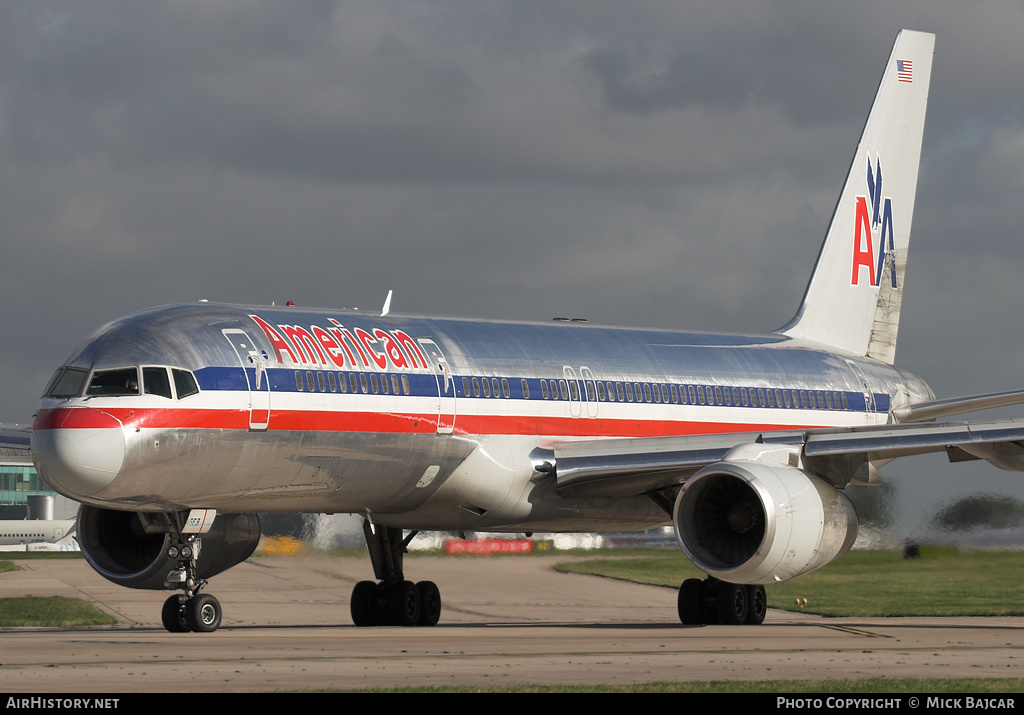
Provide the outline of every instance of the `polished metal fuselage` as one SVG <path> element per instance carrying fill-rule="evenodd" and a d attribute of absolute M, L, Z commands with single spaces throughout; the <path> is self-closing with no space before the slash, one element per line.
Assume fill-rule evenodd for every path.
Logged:
<path fill-rule="evenodd" d="M 740 335 L 604 327 L 581 322 L 521 323 L 371 314 L 363 312 L 199 303 L 155 308 L 117 319 L 91 335 L 62 364 L 94 372 L 112 368 L 158 366 L 192 371 L 200 392 L 180 399 L 148 394 L 42 399 L 33 434 L 33 450 L 41 476 L 60 492 L 84 502 L 109 508 L 156 511 L 211 507 L 223 512 L 356 512 L 405 528 L 560 530 L 629 529 L 667 523 L 667 513 L 644 495 L 584 498 L 559 495 L 553 475 L 538 456 L 558 442 L 601 438 L 713 434 L 885 423 L 893 406 L 932 396 L 924 381 L 889 365 L 838 354 L 776 334 Z M 813 407 L 799 401 L 809 392 Z"/>

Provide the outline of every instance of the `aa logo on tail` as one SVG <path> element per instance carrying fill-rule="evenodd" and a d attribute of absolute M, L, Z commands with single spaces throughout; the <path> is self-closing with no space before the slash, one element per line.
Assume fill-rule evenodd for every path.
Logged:
<path fill-rule="evenodd" d="M 856 196 L 856 202 L 851 285 L 859 285 L 862 273 L 861 268 L 866 268 L 870 286 L 880 286 L 883 273 L 888 266 L 891 279 L 891 288 L 897 288 L 897 282 L 893 233 L 892 204 L 890 196 L 882 199 L 882 171 L 880 158 L 876 157 L 874 170 L 869 156 L 867 162 L 867 196 Z M 877 260 L 874 248 L 877 243 Z"/>

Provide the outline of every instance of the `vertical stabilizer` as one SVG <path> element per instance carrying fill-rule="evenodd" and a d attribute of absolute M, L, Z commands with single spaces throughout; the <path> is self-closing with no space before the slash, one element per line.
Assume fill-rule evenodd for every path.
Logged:
<path fill-rule="evenodd" d="M 817 342 L 857 355 L 893 363 L 918 173 L 935 35 L 905 30 L 899 34 L 887 64 L 799 313 L 780 331 L 792 337 Z"/>

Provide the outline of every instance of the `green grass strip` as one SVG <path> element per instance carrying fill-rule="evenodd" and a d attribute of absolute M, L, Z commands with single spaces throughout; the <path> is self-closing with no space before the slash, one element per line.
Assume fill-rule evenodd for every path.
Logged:
<path fill-rule="evenodd" d="M 769 607 L 832 616 L 877 617 L 912 616 L 1024 616 L 1024 553 L 1012 551 L 973 551 L 960 553 L 954 549 L 924 549 L 919 559 L 905 559 L 899 551 L 853 551 L 820 569 L 787 582 L 766 586 Z M 703 578 L 704 574 L 691 564 L 681 552 L 653 551 L 632 557 L 610 557 L 558 564 L 555 569 L 563 572 L 589 574 L 675 588 L 686 578 Z"/>
<path fill-rule="evenodd" d="M 0 627 L 30 626 L 43 627 L 66 627 L 108 625 L 117 624 L 115 618 L 101 611 L 91 604 L 81 599 L 58 596 L 27 596 L 14 598 L 0 598 Z"/>

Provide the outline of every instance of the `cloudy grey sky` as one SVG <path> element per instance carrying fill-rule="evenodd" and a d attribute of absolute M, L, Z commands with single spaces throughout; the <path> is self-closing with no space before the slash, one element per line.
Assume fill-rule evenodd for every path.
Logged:
<path fill-rule="evenodd" d="M 713 3 L 564 1 L 522 2 L 59 2 L 0 3 L 0 367 L 0 422 L 28 422 L 50 373 L 86 334 L 111 318 L 150 305 L 195 300 L 379 308 L 391 288 L 396 311 L 532 319 L 570 315 L 606 323 L 725 330 L 771 330 L 786 322 L 797 308 L 894 37 L 904 27 L 937 33 L 937 43 L 897 362 L 926 378 L 940 397 L 1024 387 L 1024 251 L 1020 250 L 1024 211 L 1024 5 L 1017 2 L 935 0 L 840 3 L 719 0 Z M 1024 480 L 988 467 L 949 467 L 939 458 L 908 472 L 1013 485 Z"/>

